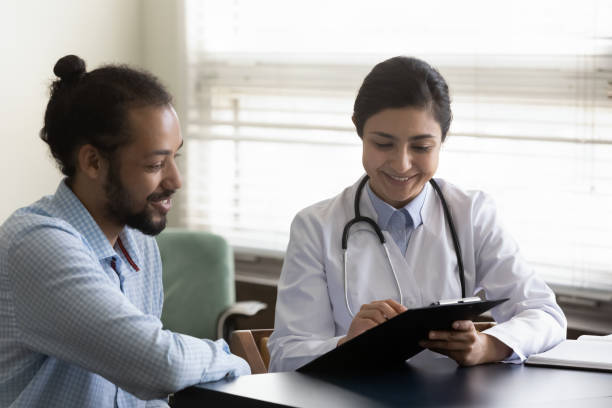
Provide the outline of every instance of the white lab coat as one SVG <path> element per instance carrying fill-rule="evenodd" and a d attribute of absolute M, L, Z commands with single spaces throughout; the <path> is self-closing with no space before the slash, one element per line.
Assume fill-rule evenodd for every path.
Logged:
<path fill-rule="evenodd" d="M 274 332 L 268 343 L 271 354 L 270 371 L 286 371 L 293 370 L 336 347 L 338 340 L 346 334 L 352 320 L 345 304 L 341 242 L 343 227 L 354 215 L 354 198 L 359 181 L 334 198 L 318 203 L 299 212 L 292 223 L 289 243 L 279 283 Z M 532 353 L 544 351 L 560 342 L 566 335 L 566 318 L 554 299 L 554 294 L 521 257 L 516 243 L 500 225 L 492 200 L 482 192 L 466 192 L 443 180 L 437 180 L 450 208 L 462 250 L 465 273 L 466 296 L 471 296 L 482 288 L 489 299 L 509 297 L 508 301 L 492 310 L 492 315 L 499 324 L 485 332 L 500 340 L 514 350 L 513 359 L 519 363 Z M 427 192 L 421 214 L 423 223 L 413 231 L 404 257 L 388 232 L 383 231 L 404 297 L 404 305 L 409 308 L 426 306 L 437 300 L 462 297 L 456 257 L 450 231 L 438 196 L 430 185 L 426 184 Z M 351 309 L 356 314 L 362 304 L 390 298 L 399 301 L 399 293 L 383 248 L 371 228 L 365 222 L 352 226 L 348 246 L 348 292 Z M 377 220 L 377 215 L 367 193 L 362 192 L 360 208 L 362 214 Z"/>

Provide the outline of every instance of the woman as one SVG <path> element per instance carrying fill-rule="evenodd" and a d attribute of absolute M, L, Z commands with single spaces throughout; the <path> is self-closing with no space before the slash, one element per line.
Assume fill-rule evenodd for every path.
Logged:
<path fill-rule="evenodd" d="M 457 321 L 449 331 L 432 331 L 420 345 L 448 356 L 464 366 L 496 361 L 522 362 L 528 355 L 550 348 L 565 338 L 566 320 L 550 289 L 523 260 L 515 243 L 498 222 L 493 202 L 483 192 L 466 192 L 441 179 L 430 182 L 438 166 L 439 154 L 451 122 L 450 98 L 446 82 L 438 72 L 426 63 L 415 58 L 395 57 L 378 64 L 366 77 L 357 95 L 352 118 L 363 144 L 363 165 L 367 174 L 337 196 L 302 210 L 292 222 L 290 239 L 279 284 L 274 333 L 270 339 L 271 371 L 294 370 L 348 340 L 410 308 L 426 306 L 438 300 L 471 296 L 482 289 L 489 299 L 510 298 L 507 302 L 493 309 L 492 314 L 498 324 L 480 327 L 469 321 Z M 343 255 L 343 229 L 356 215 L 355 207 L 379 226 L 386 241 L 384 247 L 369 222 L 354 223 L 348 230 L 346 259 Z M 460 247 L 458 256 L 442 203 L 442 195 L 448 205 Z M 462 256 L 463 274 L 459 270 L 458 258 Z"/>

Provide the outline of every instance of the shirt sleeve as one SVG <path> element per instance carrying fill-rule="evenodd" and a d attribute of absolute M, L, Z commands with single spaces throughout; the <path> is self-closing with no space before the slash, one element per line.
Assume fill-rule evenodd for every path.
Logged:
<path fill-rule="evenodd" d="M 145 408 L 169 408 L 169 405 L 167 399 L 156 399 L 154 400 L 150 400 L 145 402 Z"/>
<path fill-rule="evenodd" d="M 274 332 L 270 338 L 268 345 L 271 354 L 270 371 L 289 371 L 294 370 L 336 347 L 338 341 L 342 336 L 335 336 L 335 325 L 332 313 L 323 261 L 323 241 L 318 235 L 314 223 L 309 222 L 301 212 L 296 217 L 291 225 L 290 239 L 283 266 L 279 283 L 275 316 Z"/>
<path fill-rule="evenodd" d="M 555 346 L 566 337 L 567 321 L 561 309 L 556 302 L 554 293 L 521 256 L 518 245 L 504 229 L 498 219 L 493 201 L 481 192 L 476 198 L 473 219 L 476 254 L 476 267 L 477 285 L 484 290 L 487 298 L 509 298 L 509 300 L 493 309 L 491 314 L 499 324 L 485 332 L 501 341 L 512 349 L 514 353 L 505 361 L 510 362 L 522 362 L 531 354 L 541 352 Z"/>
<path fill-rule="evenodd" d="M 97 373 L 113 383 L 140 398 L 147 400 L 164 397 L 173 392 L 194 384 L 249 373 L 249 368 L 245 361 L 229 353 L 224 341 L 203 340 L 161 329 L 163 325 L 157 316 L 144 314 L 131 303 L 107 276 L 101 265 L 79 235 L 68 228 L 54 225 L 43 225 L 28 229 L 11 244 L 7 261 L 9 277 L 15 298 L 15 314 L 22 341 L 31 350 L 78 365 L 89 371 Z"/>

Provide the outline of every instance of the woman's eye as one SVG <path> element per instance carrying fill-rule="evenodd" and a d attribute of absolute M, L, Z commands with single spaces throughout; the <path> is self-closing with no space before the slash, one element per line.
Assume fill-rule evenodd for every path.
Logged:
<path fill-rule="evenodd" d="M 147 168 L 151 170 L 151 171 L 155 171 L 159 170 L 163 167 L 163 163 L 155 163 L 157 164 L 148 165 Z"/>

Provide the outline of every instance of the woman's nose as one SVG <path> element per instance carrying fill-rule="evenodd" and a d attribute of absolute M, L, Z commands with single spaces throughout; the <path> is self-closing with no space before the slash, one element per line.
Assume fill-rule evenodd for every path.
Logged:
<path fill-rule="evenodd" d="M 397 151 L 393 161 L 393 167 L 395 171 L 401 175 L 405 174 L 409 170 L 411 169 L 412 165 L 412 156 L 408 150 L 409 149 L 402 148 Z"/>

